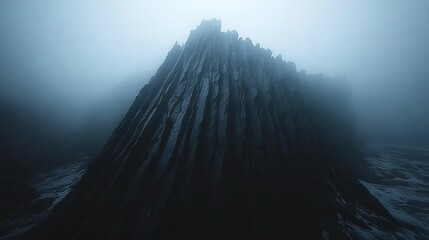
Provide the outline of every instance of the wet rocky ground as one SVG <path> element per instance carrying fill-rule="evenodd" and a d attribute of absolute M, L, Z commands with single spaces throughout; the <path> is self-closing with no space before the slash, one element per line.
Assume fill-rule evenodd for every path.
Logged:
<path fill-rule="evenodd" d="M 28 230 L 41 220 L 47 216 L 56 204 L 64 198 L 78 181 L 86 169 L 86 161 L 80 161 L 64 167 L 61 167 L 38 175 L 33 179 L 28 182 L 28 186 L 39 193 L 34 195 L 34 199 L 27 202 L 18 208 L 12 211 L 7 218 L 0 222 L 0 240 L 13 239 Z"/>
<path fill-rule="evenodd" d="M 380 145 L 376 145 L 368 148 L 363 152 L 375 177 L 370 180 L 360 180 L 384 205 L 403 227 L 395 234 L 386 233 L 374 226 L 363 228 L 345 222 L 344 225 L 351 231 L 365 239 L 429 239 L 429 149 Z M 28 183 L 39 193 L 37 198 L 27 203 L 15 210 L 4 220 L 0 224 L 0 240 L 12 239 L 29 229 L 42 219 L 47 216 L 55 205 L 64 198 L 79 180 L 86 168 L 86 161 L 82 161 L 47 172 L 39 175 Z M 368 213 L 363 208 L 360 214 L 365 218 L 370 216 L 363 216 Z"/>
<path fill-rule="evenodd" d="M 380 145 L 376 145 L 366 149 L 365 156 L 370 165 L 371 170 L 376 177 L 373 180 L 361 181 L 382 203 L 403 227 L 396 238 L 401 239 L 429 239 L 429 149 L 425 148 L 404 147 Z"/>

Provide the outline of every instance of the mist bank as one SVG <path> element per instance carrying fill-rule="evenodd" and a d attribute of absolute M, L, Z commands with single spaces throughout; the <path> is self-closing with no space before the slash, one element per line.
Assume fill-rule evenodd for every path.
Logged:
<path fill-rule="evenodd" d="M 74 100 L 67 102 L 66 92 L 61 93 L 48 91 L 49 95 L 33 92 L 37 96 L 19 99 L 13 99 L 1 98 L 0 103 L 0 110 L 2 114 L 0 121 L 0 156 L 3 162 L 13 162 L 34 168 L 36 172 L 45 169 L 61 165 L 75 161 L 83 157 L 94 158 L 113 130 L 120 121 L 140 89 L 150 78 L 151 73 L 140 73 L 129 77 L 99 96 L 78 106 L 73 104 Z"/>

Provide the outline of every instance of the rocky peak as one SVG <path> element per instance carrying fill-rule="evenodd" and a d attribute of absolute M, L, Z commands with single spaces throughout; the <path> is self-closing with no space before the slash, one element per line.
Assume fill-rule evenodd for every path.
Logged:
<path fill-rule="evenodd" d="M 221 27 L 222 25 L 221 20 L 219 20 L 214 18 L 209 20 L 203 19 L 200 25 L 196 28 L 195 32 L 201 32 L 202 34 L 212 32 L 219 32 L 221 31 Z"/>
<path fill-rule="evenodd" d="M 308 109 L 298 85 L 295 65 L 273 57 L 271 51 L 253 45 L 250 39 L 242 40 L 235 31 L 221 32 L 221 23 L 217 20 L 204 21 L 192 32 L 184 46 L 175 45 L 151 81 L 142 89 L 120 125 L 114 132 L 98 158 L 94 160 L 78 185 L 54 211 L 41 235 L 59 239 L 256 239 L 321 239 L 327 234 L 335 238 L 346 238 L 347 234 L 338 218 L 361 224 L 354 214 L 359 204 L 391 221 L 391 216 L 369 192 L 353 178 L 338 168 L 326 154 L 313 119 L 308 115 Z"/>

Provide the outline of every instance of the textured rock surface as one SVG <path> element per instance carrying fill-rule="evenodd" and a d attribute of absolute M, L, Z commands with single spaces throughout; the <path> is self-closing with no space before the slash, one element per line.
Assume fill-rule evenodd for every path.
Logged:
<path fill-rule="evenodd" d="M 364 206 L 368 211 L 392 220 L 390 215 L 366 189 L 351 177 L 341 171 L 325 153 L 318 137 L 319 133 L 310 119 L 303 95 L 298 87 L 298 75 L 293 64 L 284 62 L 281 57 L 273 58 L 271 52 L 238 37 L 237 32 L 221 32 L 219 20 L 205 21 L 193 32 L 184 46 L 175 45 L 154 77 L 140 92 L 120 125 L 115 131 L 99 156 L 90 166 L 78 185 L 53 212 L 49 220 L 30 234 L 44 238 L 67 239 L 291 239 L 351 238 L 339 222 L 348 221 L 365 227 L 366 223 L 355 215 L 356 206 Z M 390 220 L 378 224 L 392 227 Z"/>

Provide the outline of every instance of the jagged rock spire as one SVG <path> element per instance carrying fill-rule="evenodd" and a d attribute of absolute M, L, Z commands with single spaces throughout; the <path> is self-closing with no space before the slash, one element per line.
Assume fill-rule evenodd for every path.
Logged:
<path fill-rule="evenodd" d="M 176 43 L 153 78 L 140 92 L 120 125 L 115 131 L 97 159 L 93 161 L 79 184 L 54 211 L 44 228 L 40 228 L 43 236 L 59 239 L 300 239 L 317 239 L 328 234 L 334 237 L 346 237 L 337 223 L 338 215 L 345 216 L 353 211 L 352 204 L 358 203 L 389 218 L 389 214 L 384 209 L 361 185 L 338 169 L 326 155 L 319 142 L 318 133 L 307 113 L 307 107 L 297 84 L 297 75 L 294 64 L 285 62 L 280 58 L 273 59 L 271 51 L 253 45 L 250 39 L 242 40 L 235 31 L 221 33 L 221 23 L 217 20 L 203 21 L 200 26 L 190 34 L 188 41 L 181 47 Z"/>

